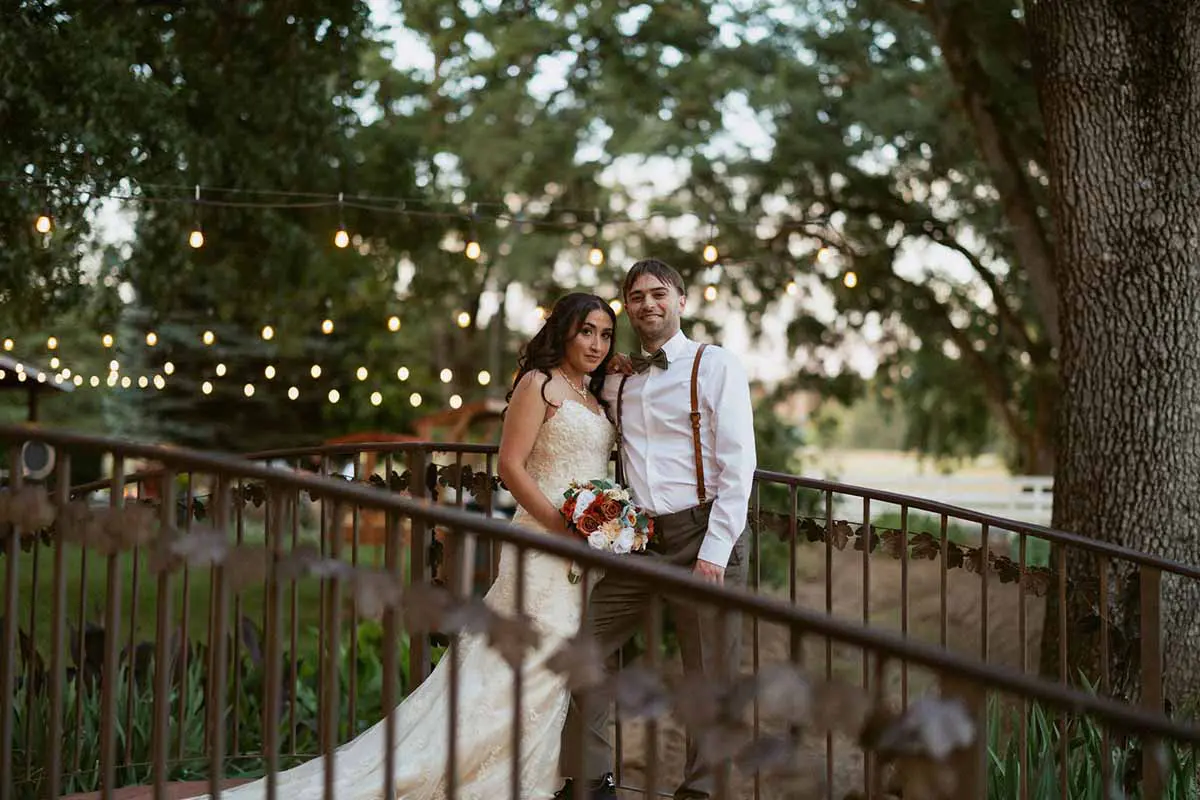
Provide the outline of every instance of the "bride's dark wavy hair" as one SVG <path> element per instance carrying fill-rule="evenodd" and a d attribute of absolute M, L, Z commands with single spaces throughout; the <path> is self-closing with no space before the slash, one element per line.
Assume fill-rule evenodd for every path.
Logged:
<path fill-rule="evenodd" d="M 607 353 L 597 368 L 591 373 L 588 388 L 591 394 L 595 396 L 607 413 L 607 405 L 601 396 L 608 365 L 614 352 L 616 325 L 616 316 L 612 308 L 599 296 L 586 293 L 571 293 L 559 298 L 543 326 L 523 348 L 518 359 L 518 369 L 511 388 L 506 397 L 506 401 L 510 401 L 514 390 L 526 373 L 537 370 L 550 378 L 552 369 L 558 366 L 564 361 L 567 343 L 577 334 L 590 312 L 599 310 L 606 313 L 613 325 L 614 338 Z M 541 391 L 543 399 L 548 403 L 544 384 Z"/>

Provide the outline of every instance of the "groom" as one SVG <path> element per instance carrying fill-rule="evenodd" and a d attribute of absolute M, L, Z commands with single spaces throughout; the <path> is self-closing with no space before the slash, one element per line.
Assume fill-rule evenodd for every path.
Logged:
<path fill-rule="evenodd" d="M 709 582 L 744 584 L 746 577 L 745 538 L 750 493 L 756 462 L 752 410 L 747 378 L 735 358 L 719 347 L 697 344 L 680 331 L 680 318 L 687 302 L 682 277 L 675 269 L 654 258 L 634 263 L 623 285 L 624 307 L 642 346 L 631 376 L 609 375 L 604 396 L 618 418 L 620 475 L 637 503 L 647 509 L 655 522 L 655 537 L 647 557 L 684 569 Z M 726 636 L 719 636 L 713 610 L 667 599 L 678 633 L 684 672 L 708 676 L 735 675 L 739 669 L 740 619 L 728 614 Z M 612 573 L 599 581 L 590 596 L 587 621 L 605 656 L 612 657 L 643 625 L 655 591 L 650 585 Z M 585 775 L 587 790 L 577 796 L 617 797 L 612 775 L 613 749 L 608 737 L 610 710 L 607 703 L 592 702 L 584 719 L 574 697 L 563 737 L 583 736 Z M 696 741 L 689 735 L 684 779 L 674 798 L 707 798 L 714 793 L 715 774 L 699 765 Z M 576 766 L 564 741 L 562 773 L 570 777 Z M 574 782 L 570 779 L 556 797 L 575 798 Z"/>

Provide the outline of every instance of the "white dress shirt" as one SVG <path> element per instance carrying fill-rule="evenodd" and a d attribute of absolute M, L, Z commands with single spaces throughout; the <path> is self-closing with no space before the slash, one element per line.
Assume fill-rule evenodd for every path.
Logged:
<path fill-rule="evenodd" d="M 698 505 L 690 393 L 692 368 L 699 345 L 679 332 L 663 346 L 669 364 L 666 370 L 651 366 L 645 373 L 628 376 L 623 393 L 621 426 L 624 479 L 636 502 L 654 516 L 669 514 Z M 747 377 L 737 360 L 722 348 L 709 345 L 702 356 L 698 378 L 698 394 L 701 417 L 701 448 L 707 497 L 713 501 L 708 530 L 698 555 L 699 559 L 726 567 L 732 550 L 747 523 L 749 500 L 756 462 L 752 409 Z M 610 375 L 603 391 L 615 415 L 621 375 Z"/>

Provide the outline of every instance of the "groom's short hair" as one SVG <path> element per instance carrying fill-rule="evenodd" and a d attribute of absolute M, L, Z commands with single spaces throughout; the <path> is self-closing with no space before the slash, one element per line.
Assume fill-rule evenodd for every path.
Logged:
<path fill-rule="evenodd" d="M 639 278 L 645 275 L 649 275 L 656 278 L 664 284 L 674 287 L 681 295 L 686 295 L 683 278 L 677 270 L 659 259 L 653 258 L 647 258 L 635 262 L 628 272 L 624 280 L 622 292 L 622 298 L 627 299 L 630 289 Z"/>

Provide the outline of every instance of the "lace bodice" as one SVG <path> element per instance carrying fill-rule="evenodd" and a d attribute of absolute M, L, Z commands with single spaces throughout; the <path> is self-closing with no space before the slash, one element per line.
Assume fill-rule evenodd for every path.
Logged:
<path fill-rule="evenodd" d="M 615 440 L 615 428 L 603 414 L 595 414 L 579 402 L 567 399 L 550 419 L 543 424 L 526 463 L 526 468 L 541 490 L 556 507 L 563 503 L 563 492 L 572 481 L 586 481 L 607 476 L 610 456 Z M 530 518 L 515 520 L 523 524 L 537 524 Z"/>

